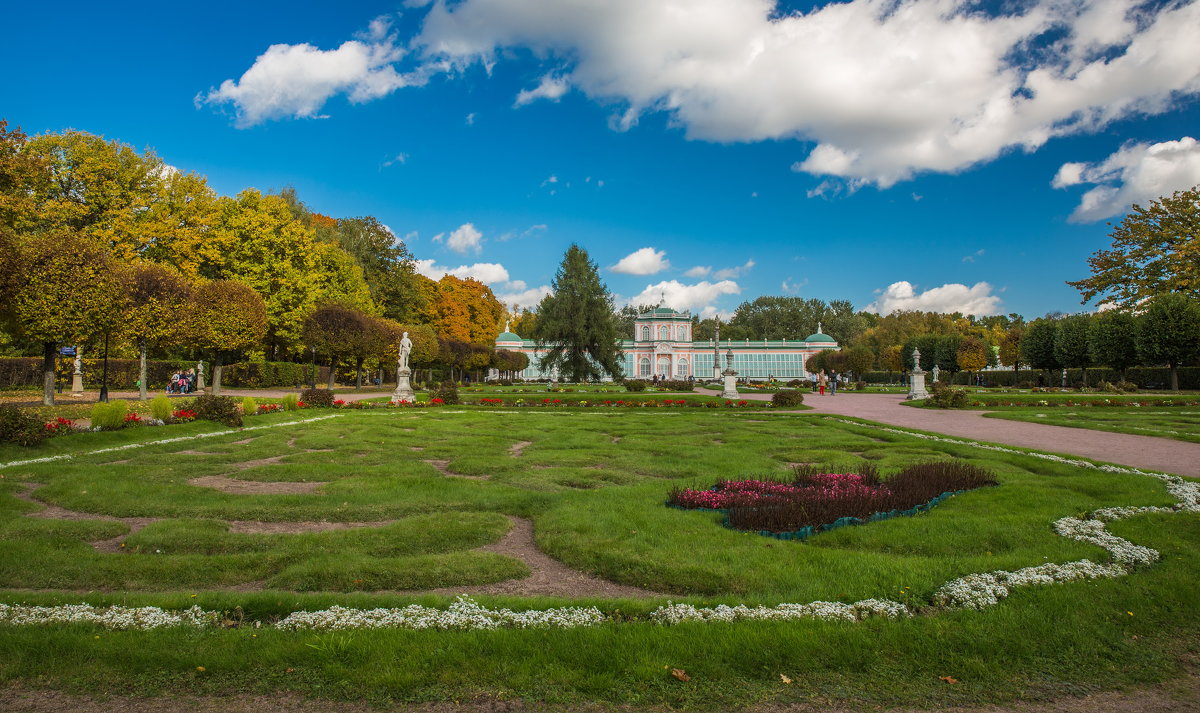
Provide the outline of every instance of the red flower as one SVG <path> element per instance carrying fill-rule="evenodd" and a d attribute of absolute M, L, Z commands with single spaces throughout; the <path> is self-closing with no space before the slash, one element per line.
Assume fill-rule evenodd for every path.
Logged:
<path fill-rule="evenodd" d="M 436 398 L 431 399 L 431 403 L 436 405 L 440 405 L 444 403 L 444 400 L 440 398 Z"/>

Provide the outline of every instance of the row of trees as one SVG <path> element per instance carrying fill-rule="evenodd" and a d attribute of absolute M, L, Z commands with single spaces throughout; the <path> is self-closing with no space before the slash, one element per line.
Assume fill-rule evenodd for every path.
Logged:
<path fill-rule="evenodd" d="M 31 137 L 0 123 L 0 353 L 50 355 L 58 344 L 84 345 L 109 344 L 118 352 L 172 356 L 216 350 L 218 363 L 236 351 L 271 360 L 305 361 L 316 352 L 331 362 L 377 352 L 395 324 L 406 325 L 430 351 L 422 363 L 454 369 L 483 369 L 496 359 L 491 349 L 506 311 L 489 289 L 478 281 L 446 275 L 436 282 L 417 273 L 405 244 L 373 217 L 335 219 L 309 210 L 291 188 L 274 195 L 247 188 L 235 197 L 218 196 L 199 175 L 177 171 L 152 153 L 77 131 Z M 346 342 L 322 338 L 309 322 L 327 308 L 340 308 Z M 220 294 L 226 301 L 209 309 L 202 300 Z"/>

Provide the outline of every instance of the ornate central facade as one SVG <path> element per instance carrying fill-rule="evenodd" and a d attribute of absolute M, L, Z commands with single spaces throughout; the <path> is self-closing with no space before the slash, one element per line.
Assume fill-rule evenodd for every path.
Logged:
<path fill-rule="evenodd" d="M 839 347 L 832 338 L 818 331 L 803 340 L 743 340 L 693 341 L 691 314 L 661 307 L 639 315 L 635 320 L 633 338 L 622 340 L 620 346 L 624 355 L 624 370 L 627 378 L 646 379 L 687 379 L 691 377 L 701 380 L 719 379 L 719 372 L 725 368 L 726 352 L 733 351 L 733 368 L 741 377 L 753 380 L 809 378 L 805 367 L 808 357 L 820 351 Z M 537 367 L 541 353 L 534 342 L 507 331 L 498 336 L 495 348 L 525 353 L 530 359 L 530 366 L 518 374 L 518 378 L 530 380 L 550 378 Z M 719 366 L 714 365 L 714 352 L 719 352 Z"/>

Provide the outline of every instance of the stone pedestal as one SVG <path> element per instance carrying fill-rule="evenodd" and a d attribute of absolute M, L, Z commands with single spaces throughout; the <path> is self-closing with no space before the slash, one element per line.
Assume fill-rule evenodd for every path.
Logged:
<path fill-rule="evenodd" d="M 411 370 L 406 367 L 401 367 L 397 369 L 397 386 L 390 399 L 391 403 L 395 404 L 404 402 L 413 403 L 415 399 L 414 393 L 410 383 Z"/>
<path fill-rule="evenodd" d="M 736 380 L 737 372 L 731 369 L 728 369 L 722 372 L 723 378 L 723 389 L 721 397 L 727 399 L 737 399 L 740 395 L 736 387 Z"/>
<path fill-rule="evenodd" d="M 83 395 L 84 391 L 82 365 L 81 349 L 77 347 L 74 362 L 74 370 L 72 380 L 72 385 L 71 390 L 73 395 L 78 396 Z"/>
<path fill-rule="evenodd" d="M 926 373 L 918 367 L 910 373 L 910 388 L 905 400 L 927 399 L 929 396 L 925 386 L 925 377 Z"/>

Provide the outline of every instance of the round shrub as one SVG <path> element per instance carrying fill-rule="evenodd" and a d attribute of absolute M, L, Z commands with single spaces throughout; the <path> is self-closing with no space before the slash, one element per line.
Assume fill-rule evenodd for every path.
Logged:
<path fill-rule="evenodd" d="M 36 417 L 25 412 L 19 408 L 7 405 L 0 405 L 0 442 L 14 443 L 24 446 L 32 446 L 37 444 L 47 437 L 48 432 L 43 423 Z"/>
<path fill-rule="evenodd" d="M 626 390 L 630 392 L 644 392 L 647 386 L 646 381 L 637 380 L 630 380 L 625 382 Z"/>
<path fill-rule="evenodd" d="M 239 427 L 243 425 L 242 416 L 237 407 L 237 403 L 233 397 L 227 396 L 218 396 L 210 394 L 202 394 L 192 401 L 191 408 L 196 412 L 196 418 L 206 420 L 218 422 L 230 426 Z"/>
<path fill-rule="evenodd" d="M 452 382 L 446 382 L 439 386 L 431 388 L 429 392 L 430 400 L 436 399 L 440 399 L 443 404 L 448 405 L 456 405 L 460 403 L 459 395 L 456 385 Z"/>
<path fill-rule="evenodd" d="M 93 405 L 90 416 L 91 425 L 106 430 L 116 430 L 125 427 L 125 418 L 128 412 L 128 404 L 122 400 L 106 402 L 99 402 Z"/>
<path fill-rule="evenodd" d="M 934 384 L 928 402 L 933 405 L 939 408 L 963 408 L 967 406 L 967 395 L 965 389 L 957 389 L 942 385 L 940 382 Z"/>
<path fill-rule="evenodd" d="M 772 404 L 776 407 L 794 407 L 802 405 L 804 400 L 803 392 L 796 390 L 781 390 L 776 392 L 772 396 Z"/>

